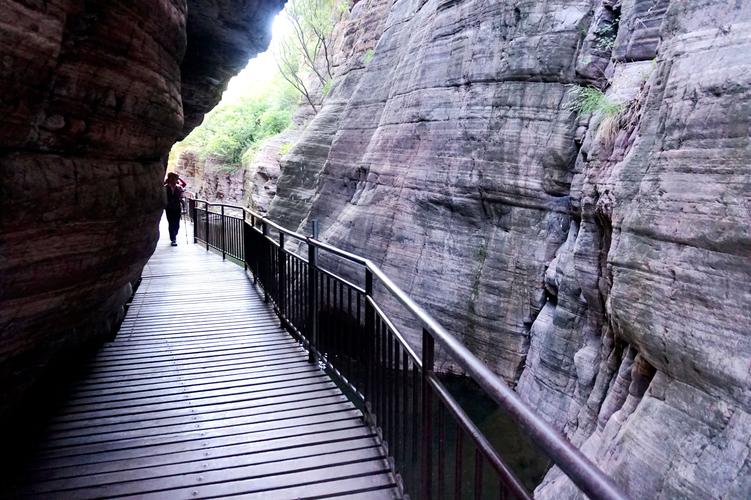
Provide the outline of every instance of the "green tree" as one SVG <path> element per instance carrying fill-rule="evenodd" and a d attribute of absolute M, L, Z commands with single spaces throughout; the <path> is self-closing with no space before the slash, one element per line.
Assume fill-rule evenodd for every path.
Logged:
<path fill-rule="evenodd" d="M 312 108 L 317 112 L 307 81 L 309 76 L 315 76 L 323 89 L 329 88 L 332 79 L 331 36 L 337 19 L 348 6 L 348 2 L 341 0 L 290 0 L 283 12 L 290 27 L 290 35 L 279 41 L 274 52 L 280 73 L 299 93 L 303 95 Z"/>
<path fill-rule="evenodd" d="M 191 133 L 180 145 L 181 149 L 190 148 L 196 150 L 200 156 L 221 155 L 228 164 L 239 164 L 246 151 L 254 149 L 265 138 L 279 133 L 289 126 L 296 103 L 295 92 L 283 81 L 277 80 L 267 89 L 260 93 L 245 96 L 233 102 L 220 104 L 205 117 L 204 122 Z"/>

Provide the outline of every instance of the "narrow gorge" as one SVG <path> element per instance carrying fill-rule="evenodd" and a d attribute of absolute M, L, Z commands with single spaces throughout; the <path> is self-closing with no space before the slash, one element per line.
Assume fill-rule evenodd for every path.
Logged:
<path fill-rule="evenodd" d="M 364 255 L 378 263 L 549 420 L 638 498 L 742 498 L 749 490 L 749 425 L 751 334 L 751 231 L 749 59 L 751 4 L 655 0 L 534 2 L 361 0 L 336 27 L 335 83 L 315 116 L 306 121 L 294 146 L 283 155 L 268 156 L 240 171 L 249 187 L 233 199 L 266 212 L 286 226 L 309 233 L 311 220 L 320 220 L 323 240 Z M 604 90 L 597 98 L 611 106 L 605 112 L 577 113 L 577 90 Z M 542 499 L 574 495 L 554 471 L 536 492 Z M 258 164 L 274 174 L 257 177 Z"/>
<path fill-rule="evenodd" d="M 739 499 L 751 496 L 751 1 L 683 0 L 356 0 L 339 13 L 332 36 L 331 88 L 315 88 L 316 112 L 301 99 L 290 128 L 266 140 L 239 165 L 184 149 L 173 164 L 201 198 L 234 202 L 258 210 L 288 228 L 309 234 L 313 219 L 320 223 L 322 241 L 370 258 L 635 499 Z M 0 4 L 0 111 L 0 261 L 2 418 L 13 416 L 35 384 L 56 372 L 74 352 L 110 336 L 141 270 L 156 246 L 161 208 L 160 189 L 171 145 L 185 137 L 219 101 L 229 79 L 270 43 L 272 18 L 284 7 L 282 0 L 37 1 L 13 0 Z M 554 467 L 534 492 L 541 499 L 583 498 L 583 494 Z M 389 312 L 397 323 L 407 322 L 396 306 Z"/>

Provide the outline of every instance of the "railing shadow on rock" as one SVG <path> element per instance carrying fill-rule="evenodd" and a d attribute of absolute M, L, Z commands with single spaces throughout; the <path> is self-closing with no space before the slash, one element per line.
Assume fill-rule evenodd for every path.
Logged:
<path fill-rule="evenodd" d="M 189 216 L 193 222 L 194 240 L 245 266 L 264 293 L 264 299 L 272 304 L 282 324 L 309 352 L 309 360 L 330 372 L 379 435 L 403 493 L 411 498 L 531 498 L 531 494 L 447 389 L 434 370 L 436 346 L 506 412 L 568 478 L 592 499 L 623 499 L 628 498 L 613 481 L 585 457 L 575 446 L 524 403 L 519 396 L 401 289 L 371 261 L 308 236 L 284 228 L 265 217 L 247 208 L 201 200 L 189 200 Z M 416 353 L 382 309 L 373 294 L 376 282 L 406 309 L 422 331 L 422 342 Z M 360 267 L 365 285 L 361 287 L 325 268 L 320 261 L 321 252 Z M 291 251 L 291 239 L 299 251 Z"/>

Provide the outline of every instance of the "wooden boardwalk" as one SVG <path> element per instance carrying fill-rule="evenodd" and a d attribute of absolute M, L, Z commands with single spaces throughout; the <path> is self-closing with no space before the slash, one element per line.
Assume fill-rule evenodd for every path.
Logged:
<path fill-rule="evenodd" d="M 239 267 L 195 244 L 186 245 L 182 232 L 174 249 L 164 237 L 144 271 L 141 284 L 116 339 L 103 348 L 92 363 L 87 378 L 79 383 L 63 411 L 52 420 L 47 437 L 35 457 L 20 496 L 39 498 L 109 498 L 125 496 L 172 499 L 234 496 L 245 498 L 315 498 L 331 496 L 368 499 L 396 498 L 395 482 L 374 434 L 363 422 L 360 413 L 321 369 L 307 362 L 307 353 L 279 326 L 280 322 Z"/>

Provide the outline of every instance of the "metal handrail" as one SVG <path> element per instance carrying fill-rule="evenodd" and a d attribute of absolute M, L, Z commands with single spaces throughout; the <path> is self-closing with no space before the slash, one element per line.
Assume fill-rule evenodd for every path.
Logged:
<path fill-rule="evenodd" d="M 196 198 L 195 201 L 200 203 L 204 203 L 208 206 L 222 206 L 241 210 L 282 233 L 288 236 L 292 237 L 301 241 L 305 241 L 309 239 L 308 236 L 289 230 L 251 209 L 237 205 L 218 203 L 213 203 L 200 199 Z"/>
<path fill-rule="evenodd" d="M 211 206 L 220 206 L 241 209 L 261 223 L 274 228 L 282 234 L 307 243 L 311 247 L 323 250 L 351 262 L 361 265 L 379 281 L 387 291 L 419 321 L 424 331 L 442 346 L 456 364 L 479 385 L 492 400 L 509 413 L 510 417 L 536 442 L 562 471 L 586 494 L 596 499 L 624 500 L 628 498 L 613 481 L 589 460 L 583 453 L 536 413 L 502 380 L 497 376 L 461 342 L 441 325 L 403 290 L 378 266 L 370 260 L 308 236 L 287 229 L 249 208 L 229 204 L 213 203 L 199 199 L 194 201 L 206 204 L 206 211 Z M 411 356 L 420 360 L 393 325 L 389 323 Z M 438 388 L 438 394 L 447 401 L 450 396 L 447 392 Z M 349 283 L 328 271 L 322 270 L 334 277 Z M 369 295 L 375 309 L 382 312 Z M 263 233 L 271 242 L 277 243 Z"/>
<path fill-rule="evenodd" d="M 550 457 L 582 490 L 593 498 L 614 499 L 624 499 L 628 498 L 609 477 L 593 464 L 579 449 L 575 447 L 560 433 L 533 411 L 522 399 L 463 344 L 440 325 L 434 318 L 415 302 L 377 266 L 369 260 L 364 259 L 366 265 L 393 296 L 421 321 L 423 325 L 451 356 L 454 361 L 498 404 L 507 411 L 514 421 L 526 430 L 534 441 L 543 448 Z"/>

